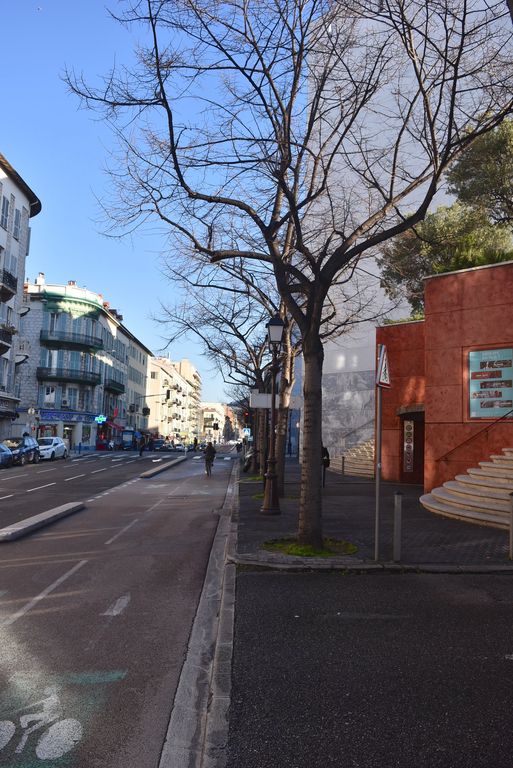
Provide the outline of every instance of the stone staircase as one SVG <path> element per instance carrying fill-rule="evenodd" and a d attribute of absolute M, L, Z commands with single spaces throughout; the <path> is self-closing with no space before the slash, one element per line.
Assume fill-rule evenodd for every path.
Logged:
<path fill-rule="evenodd" d="M 479 467 L 468 469 L 465 475 L 457 475 L 455 479 L 444 483 L 443 487 L 433 489 L 430 493 L 423 495 L 420 500 L 424 507 L 434 513 L 472 523 L 500 528 L 509 528 L 509 521 L 511 505 L 510 496 L 513 492 L 513 448 L 504 448 L 502 454 L 490 456 L 490 461 L 479 462 Z"/>
<path fill-rule="evenodd" d="M 340 472 L 345 475 L 374 478 L 374 439 L 370 439 L 365 442 L 353 447 L 340 456 L 337 456 L 332 459 L 330 468 L 336 472 Z"/>

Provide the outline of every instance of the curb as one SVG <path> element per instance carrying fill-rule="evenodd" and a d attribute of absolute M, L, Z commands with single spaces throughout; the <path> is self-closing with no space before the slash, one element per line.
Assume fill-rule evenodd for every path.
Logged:
<path fill-rule="evenodd" d="M 269 553 L 249 553 L 240 555 L 234 554 L 228 556 L 228 562 L 236 566 L 251 567 L 257 569 L 295 571 L 339 571 L 357 573 L 379 572 L 384 573 L 436 573 L 445 574 L 449 573 L 472 574 L 513 573 L 513 564 L 502 564 L 498 563 L 486 565 L 480 564 L 468 565 L 425 563 L 375 562 L 357 561 L 341 558 L 321 559 L 317 558 L 285 557 Z"/>
<path fill-rule="evenodd" d="M 0 530 L 0 542 L 5 542 L 15 540 L 51 523 L 57 520 L 72 514 L 84 508 L 85 506 L 84 501 L 64 504 L 29 518 L 20 521 Z"/>
<path fill-rule="evenodd" d="M 157 467 L 147 470 L 139 475 L 140 478 L 150 478 L 182 462 L 187 460 L 187 456 L 182 456 L 164 464 L 162 464 Z"/>
<path fill-rule="evenodd" d="M 227 564 L 227 556 L 235 547 L 236 526 L 232 521 L 232 513 L 238 498 L 238 464 L 234 464 L 211 550 L 204 582 L 190 636 L 185 660 L 180 675 L 158 768 L 222 768 L 225 764 L 225 752 L 228 730 L 227 713 L 230 701 L 232 644 L 235 594 L 235 567 Z"/>

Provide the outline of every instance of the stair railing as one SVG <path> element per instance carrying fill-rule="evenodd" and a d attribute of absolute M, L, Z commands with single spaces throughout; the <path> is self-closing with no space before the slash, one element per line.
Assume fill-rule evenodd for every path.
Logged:
<path fill-rule="evenodd" d="M 500 422 L 507 418 L 509 416 L 513 414 L 513 409 L 511 409 L 491 423 L 487 425 L 480 430 L 461 442 L 450 450 L 440 457 L 436 459 L 436 463 L 437 462 L 444 460 L 449 456 L 455 451 L 464 445 L 471 442 L 480 435 L 485 433 L 493 428 Z"/>

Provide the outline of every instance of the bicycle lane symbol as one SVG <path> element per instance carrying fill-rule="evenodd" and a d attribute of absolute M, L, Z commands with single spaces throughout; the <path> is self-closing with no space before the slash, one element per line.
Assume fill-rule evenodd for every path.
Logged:
<path fill-rule="evenodd" d="M 40 687 L 40 676 L 14 675 L 9 682 L 8 688 L 0 698 L 0 765 L 5 765 L 8 758 L 10 768 L 34 768 L 44 762 L 45 766 L 56 768 L 71 765 L 73 761 L 73 752 L 83 738 L 85 725 L 102 704 L 108 685 L 122 680 L 126 675 L 125 671 L 116 671 L 76 673 L 53 676 L 50 684 Z"/>

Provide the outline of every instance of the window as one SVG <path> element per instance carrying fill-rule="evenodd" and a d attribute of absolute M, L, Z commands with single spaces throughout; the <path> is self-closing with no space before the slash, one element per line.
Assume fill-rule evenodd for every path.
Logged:
<path fill-rule="evenodd" d="M 78 399 L 78 389 L 75 387 L 70 387 L 68 386 L 66 390 L 66 397 L 68 404 L 69 408 L 76 411 Z"/>
<path fill-rule="evenodd" d="M 15 211 L 13 231 L 13 236 L 16 240 L 20 240 L 21 220 L 21 212 L 18 208 Z"/>
<path fill-rule="evenodd" d="M 7 230 L 9 207 L 9 201 L 7 197 L 3 196 L 2 201 L 2 205 L 0 217 L 0 226 Z"/>
<path fill-rule="evenodd" d="M 53 405 L 55 402 L 55 387 L 51 386 L 46 386 L 44 392 L 44 405 Z"/>

